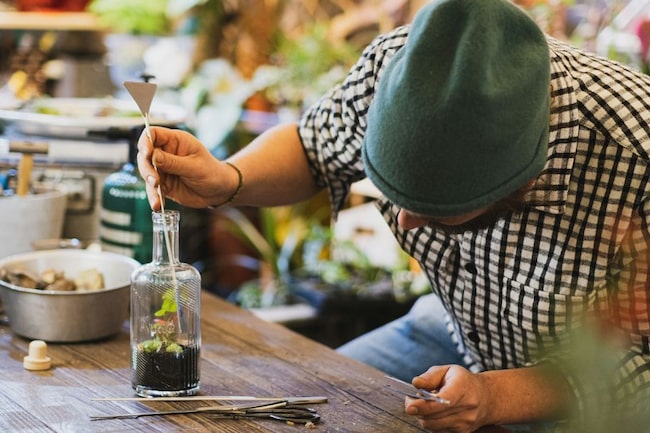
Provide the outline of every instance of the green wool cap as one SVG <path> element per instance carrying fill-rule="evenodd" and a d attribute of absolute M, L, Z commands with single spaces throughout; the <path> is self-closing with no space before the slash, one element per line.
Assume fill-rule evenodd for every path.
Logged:
<path fill-rule="evenodd" d="M 432 2 L 421 9 L 415 17 L 405 46 L 396 53 L 380 78 L 377 92 L 369 110 L 367 128 L 362 148 L 362 154 L 367 176 L 386 197 L 400 207 L 419 214 L 442 217 L 460 215 L 489 205 L 511 194 L 540 173 L 546 161 L 550 111 L 550 55 L 545 36 L 537 25 L 525 12 L 506 0 L 443 0 Z"/>

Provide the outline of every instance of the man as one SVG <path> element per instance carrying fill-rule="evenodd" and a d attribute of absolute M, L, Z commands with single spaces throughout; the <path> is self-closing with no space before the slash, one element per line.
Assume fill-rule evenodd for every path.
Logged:
<path fill-rule="evenodd" d="M 440 0 L 423 7 L 411 26 L 402 27 L 371 42 L 343 84 L 334 88 L 304 114 L 299 125 L 281 125 L 266 132 L 225 163 L 212 158 L 203 145 L 187 133 L 153 127 L 153 148 L 146 136 L 140 139 L 139 165 L 153 209 L 160 207 L 154 187 L 160 183 L 163 194 L 189 207 L 233 205 L 282 206 L 305 199 L 327 187 L 335 213 L 343 206 L 351 183 L 368 176 L 384 195 L 377 205 L 402 247 L 418 260 L 431 282 L 434 293 L 419 300 L 408 315 L 341 348 L 341 352 L 408 380 L 420 387 L 435 390 L 451 404 L 406 399 L 406 412 L 418 417 L 423 426 L 435 432 L 470 432 L 489 424 L 527 424 L 573 416 L 593 415 L 597 408 L 644 405 L 640 395 L 650 389 L 650 340 L 648 247 L 650 242 L 649 159 L 650 141 L 650 78 L 544 36 L 524 12 L 505 0 Z M 572 331 L 592 322 L 602 326 L 617 344 L 615 370 L 591 382 L 569 354 Z M 547 374 L 557 368 L 562 376 Z"/>

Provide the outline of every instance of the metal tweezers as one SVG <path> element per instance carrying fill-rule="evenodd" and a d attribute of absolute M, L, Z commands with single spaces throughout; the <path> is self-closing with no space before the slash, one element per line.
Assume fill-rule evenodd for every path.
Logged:
<path fill-rule="evenodd" d="M 247 418 L 266 418 L 274 420 L 305 424 L 310 423 L 316 423 L 320 421 L 320 417 L 315 409 L 290 403 L 285 400 L 268 403 L 249 406 L 227 406 L 217 405 L 188 409 L 157 411 L 108 415 L 102 415 L 90 416 L 91 421 L 107 420 L 114 419 L 133 419 L 146 416 L 154 416 L 169 415 L 201 413 L 220 416 L 226 418 L 236 419 Z"/>
<path fill-rule="evenodd" d="M 434 392 L 429 391 L 424 389 L 414 387 L 413 385 L 409 383 L 388 375 L 385 376 L 385 377 L 403 385 L 407 387 L 408 391 L 400 390 L 394 388 L 387 384 L 386 387 L 392 391 L 397 393 L 403 395 L 407 396 L 411 398 L 437 402 L 446 405 L 450 404 L 450 401 L 439 396 Z"/>

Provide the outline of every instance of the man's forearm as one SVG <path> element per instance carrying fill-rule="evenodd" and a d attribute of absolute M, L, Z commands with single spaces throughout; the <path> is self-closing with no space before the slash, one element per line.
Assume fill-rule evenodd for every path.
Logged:
<path fill-rule="evenodd" d="M 489 419 L 489 424 L 511 424 L 567 418 L 571 413 L 573 405 L 573 395 L 565 380 L 545 366 L 502 370 L 488 371 L 478 374 L 488 392 L 490 399 L 487 415 Z"/>
<path fill-rule="evenodd" d="M 295 124 L 284 124 L 275 127 L 265 132 L 244 148 L 228 159 L 240 169 L 244 177 L 244 186 L 234 203 L 238 205 L 271 206 L 291 204 L 307 199 L 319 191 L 310 170 Z"/>

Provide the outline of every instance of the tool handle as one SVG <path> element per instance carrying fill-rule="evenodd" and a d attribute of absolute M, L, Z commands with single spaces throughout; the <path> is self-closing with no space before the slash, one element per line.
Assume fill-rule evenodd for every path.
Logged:
<path fill-rule="evenodd" d="M 17 176 L 17 190 L 16 192 L 18 196 L 26 196 L 29 191 L 31 180 L 31 175 L 33 167 L 33 154 L 23 154 L 19 163 L 18 171 Z"/>

